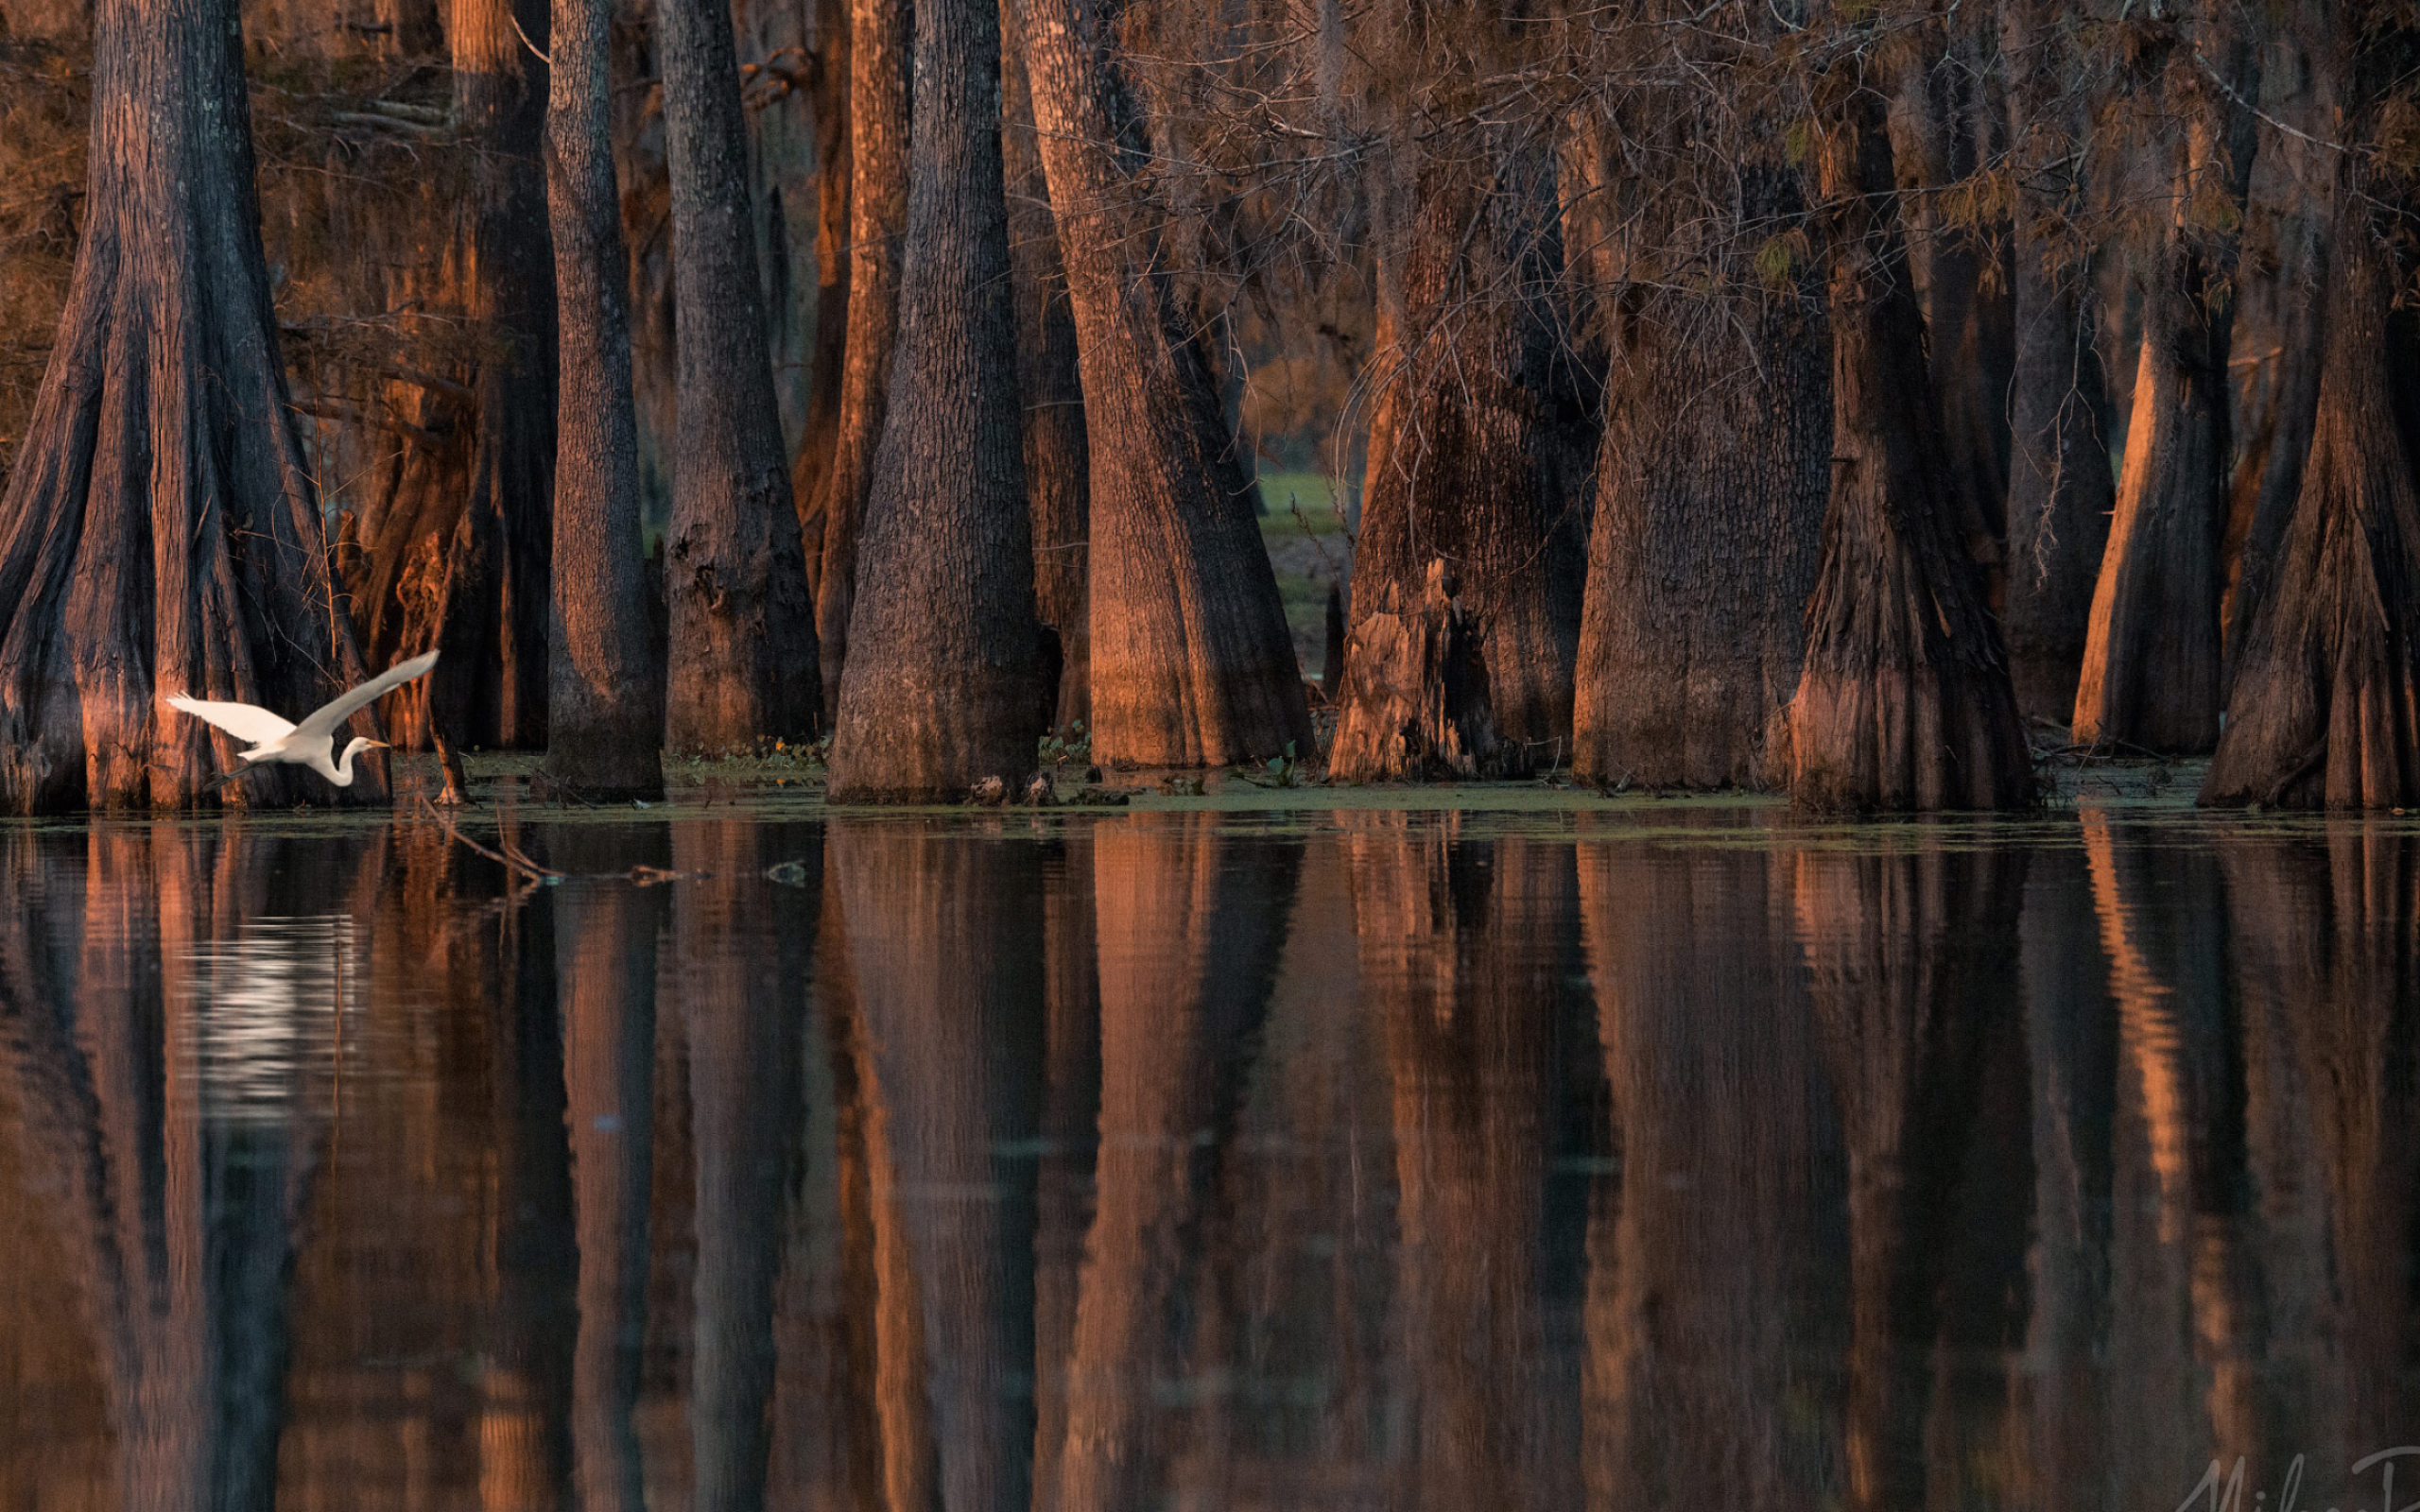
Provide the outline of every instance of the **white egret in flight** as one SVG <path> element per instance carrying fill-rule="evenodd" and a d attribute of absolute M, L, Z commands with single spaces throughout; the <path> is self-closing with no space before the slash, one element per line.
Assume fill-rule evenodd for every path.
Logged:
<path fill-rule="evenodd" d="M 335 731 L 354 713 L 393 689 L 428 673 L 439 661 L 434 651 L 402 663 L 312 712 L 298 726 L 267 710 L 247 704 L 199 700 L 175 695 L 164 699 L 171 707 L 199 718 L 252 745 L 239 754 L 244 765 L 229 774 L 230 779 L 260 764 L 285 763 L 305 765 L 341 788 L 354 782 L 353 758 L 364 748 L 383 747 L 389 743 L 357 736 L 344 749 L 340 761 L 333 760 Z"/>

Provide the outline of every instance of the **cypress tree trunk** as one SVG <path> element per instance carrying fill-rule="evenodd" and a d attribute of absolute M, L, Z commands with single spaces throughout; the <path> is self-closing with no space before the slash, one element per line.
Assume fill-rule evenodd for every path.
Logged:
<path fill-rule="evenodd" d="M 2032 802 L 2035 787 L 1996 624 L 1982 603 L 1974 564 L 1959 547 L 1926 363 L 1922 317 L 1903 275 L 1904 256 L 1892 200 L 1891 149 L 1878 99 L 1846 68 L 1826 82 L 1833 96 L 1823 108 L 1822 192 L 1828 204 L 1834 432 L 1832 478 L 1818 581 L 1808 611 L 1806 668 L 1790 712 L 1793 798 L 1812 808 L 2015 808 Z"/>
<path fill-rule="evenodd" d="M 2058 25 L 2058 9 L 2044 0 L 2003 0 L 2000 9 L 2001 47 L 2011 74 L 2007 94 L 2013 161 L 2019 178 L 2014 225 L 2014 369 L 2010 390 L 2013 455 L 2008 469 L 2004 625 L 2018 711 L 2026 717 L 2063 723 L 2071 716 L 2085 650 L 2089 614 L 2115 496 L 2107 442 L 2099 422 L 2106 402 L 2100 360 L 2090 336 L 2088 262 L 2065 232 L 2059 218 L 2078 205 L 2085 187 L 2069 166 L 2076 124 L 2057 103 L 2073 50 Z"/>
<path fill-rule="evenodd" d="M 438 644 L 448 653 L 428 683 L 429 723 L 460 744 L 523 748 L 543 747 L 547 734 L 548 626 L 558 377 L 556 301 L 541 151 L 548 84 L 545 69 L 521 42 L 524 32 L 541 48 L 549 44 L 544 0 L 455 0 L 451 12 L 458 111 L 465 122 L 477 122 L 491 146 L 481 157 L 473 248 L 472 310 L 486 334 L 486 352 L 475 380 L 477 413 L 467 499 L 453 539 L 453 569 L 438 616 Z"/>
<path fill-rule="evenodd" d="M 679 419 L 672 512 L 664 549 L 668 622 L 666 745 L 673 749 L 721 752 L 773 739 L 812 739 L 821 706 L 815 625 L 773 390 L 768 324 L 752 229 L 746 132 L 730 13 L 724 0 L 659 0 L 657 14 L 671 200 L 679 377 Z"/>
<path fill-rule="evenodd" d="M 476 359 L 454 381 L 400 382 L 428 436 L 413 436 L 381 466 L 370 503 L 345 524 L 338 563 L 366 658 L 375 666 L 438 648 L 446 653 L 433 675 L 394 693 L 387 704 L 397 745 L 425 748 L 440 730 L 457 747 L 543 747 L 545 732 L 546 619 L 556 392 L 555 302 L 540 151 L 546 90 L 544 68 L 520 38 L 544 47 L 549 27 L 543 0 L 456 0 L 448 29 L 458 122 L 475 144 L 465 202 L 433 291 L 408 279 L 389 299 L 429 298 L 458 305 L 476 330 Z"/>
<path fill-rule="evenodd" d="M 2252 157 L 2251 123 L 2195 65 L 2206 37 L 2177 36 L 2167 86 L 2188 116 L 2169 153 L 2172 220 L 2147 268 L 2143 290 L 2143 338 L 2114 518 L 2094 596 L 2072 725 L 2078 742 L 2118 741 L 2167 752 L 2210 750 L 2220 733 L 2220 547 L 2231 452 L 2227 370 L 2233 299 L 2228 284 L 2234 232 L 2205 232 L 2211 198 L 2222 196 L 2238 219 L 2244 205 Z M 2237 36 L 2220 60 L 2238 96 L 2257 90 L 2251 49 Z"/>
<path fill-rule="evenodd" d="M 376 763 L 344 791 L 295 767 L 262 767 L 222 790 L 213 784 L 239 744 L 158 704 L 166 693 L 258 704 L 297 717 L 366 676 L 346 616 L 336 607 L 319 502 L 293 421 L 263 258 L 240 28 L 233 0 L 159 6 L 103 0 L 95 18 L 94 112 L 83 241 L 47 370 L 0 507 L 0 809 L 18 813 L 207 802 L 383 801 L 388 789 Z M 375 731 L 375 714 L 364 710 L 353 729 Z"/>
<path fill-rule="evenodd" d="M 1789 778 L 1786 713 L 1800 679 L 1828 488 L 1831 424 L 1828 363 L 1814 301 L 1784 295 L 1727 302 L 1680 303 L 1626 316 L 1608 400 L 1579 652 L 1575 767 L 1587 781 L 1690 787 L 1778 785 Z"/>
<path fill-rule="evenodd" d="M 909 212 L 910 69 L 912 9 L 905 0 L 851 0 L 849 274 L 846 347 L 840 382 L 837 439 L 821 495 L 821 556 L 814 584 L 823 699 L 828 722 L 836 713 L 850 638 L 860 541 L 874 479 L 874 459 L 883 437 L 899 330 L 902 262 Z"/>
<path fill-rule="evenodd" d="M 899 338 L 890 380 L 890 401 L 869 503 L 851 634 L 856 648 L 843 672 L 827 792 L 834 802 L 958 799 L 985 778 L 1004 778 L 1013 791 L 1032 769 L 1044 720 L 1044 661 L 1035 606 L 1015 371 L 1015 342 L 999 137 L 999 16 L 994 0 L 932 0 L 916 8 L 915 112 L 906 259 L 901 272 Z"/>
<path fill-rule="evenodd" d="M 800 515 L 803 556 L 811 592 L 820 584 L 825 534 L 824 492 L 839 434 L 840 404 L 848 334 L 852 159 L 850 121 L 851 58 L 848 0 L 815 0 L 810 109 L 815 139 L 817 225 L 814 257 L 818 284 L 814 342 L 801 439 L 791 472 L 792 498 Z M 819 696 L 828 714 L 829 694 Z"/>
<path fill-rule="evenodd" d="M 559 304 L 561 365 L 550 626 L 548 778 L 562 787 L 596 796 L 652 797 L 662 792 L 663 671 L 648 646 L 642 563 L 627 278 L 608 114 L 609 16 L 604 0 L 555 0 L 547 134 L 547 179 Z"/>
<path fill-rule="evenodd" d="M 1080 363 L 1091 465 L 1090 667 L 1095 754 L 1115 765 L 1205 765 L 1275 753 L 1290 743 L 1310 747 L 1308 710 L 1276 585 L 1256 524 L 1253 478 L 1224 419 L 1215 377 L 1180 307 L 1158 237 L 1129 224 L 1119 209 L 1140 199 L 1149 215 L 1164 210 L 1143 174 L 1126 89 L 1103 55 L 1109 19 L 1095 13 L 1093 0 L 1025 0 L 1027 59 L 1043 156 L 1067 273 Z"/>
<path fill-rule="evenodd" d="M 1006 119 L 1002 146 L 1011 207 L 1011 250 L 1018 325 L 1018 370 L 1025 412 L 1025 458 L 1034 540 L 1036 588 L 1039 616 L 1058 636 L 1063 662 L 1053 702 L 1055 728 L 1090 718 L 1087 558 L 1090 501 L 1090 463 L 1076 332 L 1034 118 L 1022 37 L 1004 42 L 1003 71 Z M 1014 27 L 1013 8 L 1004 11 L 1004 26 Z"/>
<path fill-rule="evenodd" d="M 2410 426 L 2394 403 L 2391 343 L 2410 338 L 2391 324 L 2395 276 L 2350 171 L 2340 181 L 2340 209 L 2329 274 L 2325 357 L 2311 450 L 2273 585 L 2245 638 L 2227 720 L 2200 799 L 2211 804 L 2264 803 L 2302 808 L 2394 808 L 2420 803 L 2420 501 Z"/>
<path fill-rule="evenodd" d="M 1563 273 L 1550 174 L 1541 155 L 1483 143 L 1462 143 L 1493 182 L 1454 182 L 1468 163 L 1436 162 L 1417 192 L 1418 206 L 1398 232 L 1401 344 L 1377 358 L 1394 369 L 1374 422 L 1361 531 L 1354 549 L 1356 628 L 1392 637 L 1392 622 L 1418 600 L 1432 562 L 1447 562 L 1478 638 L 1482 669 L 1471 680 L 1495 729 L 1495 748 L 1468 753 L 1485 768 L 1517 776 L 1537 761 L 1560 763 L 1568 750 L 1585 562 L 1580 510 L 1587 482 L 1566 474 L 1566 435 L 1580 409 L 1554 287 Z M 1348 639 L 1347 661 L 1360 675 L 1343 689 L 1344 726 L 1401 701 L 1419 665 L 1361 653 L 1375 648 Z M 1342 781 L 1370 781 L 1390 764 L 1379 747 L 1339 739 L 1331 774 Z"/>

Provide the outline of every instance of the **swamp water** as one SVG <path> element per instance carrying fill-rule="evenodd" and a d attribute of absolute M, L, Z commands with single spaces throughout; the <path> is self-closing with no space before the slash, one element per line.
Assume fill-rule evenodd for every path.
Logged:
<path fill-rule="evenodd" d="M 410 1508 L 2178 1507 L 2221 1458 L 2274 1506 L 2298 1453 L 2303 1506 L 2378 1506 L 2379 1451 L 2420 1440 L 2414 1332 L 2420 823 L 2268 819 L 2093 800 L 2022 821 L 1818 824 L 1776 807 L 1621 803 L 1416 811 L 1331 807 L 1310 793 L 1284 807 L 875 814 L 750 802 L 611 817 L 523 808 L 510 839 L 564 880 L 530 885 L 404 815 L 0 829 L 0 1506 Z"/>

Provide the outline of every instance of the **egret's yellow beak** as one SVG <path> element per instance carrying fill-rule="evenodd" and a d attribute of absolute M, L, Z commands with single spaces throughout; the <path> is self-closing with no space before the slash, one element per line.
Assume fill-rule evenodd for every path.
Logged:
<path fill-rule="evenodd" d="M 371 747 L 379 748 L 390 748 L 390 743 L 373 739 L 366 742 Z"/>

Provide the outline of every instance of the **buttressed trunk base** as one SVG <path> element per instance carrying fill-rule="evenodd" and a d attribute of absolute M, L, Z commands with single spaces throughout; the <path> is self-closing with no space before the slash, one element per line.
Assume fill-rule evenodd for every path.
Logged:
<path fill-rule="evenodd" d="M 2276 576 L 2246 638 L 2226 723 L 2201 796 L 2203 803 L 2379 809 L 2420 805 L 2420 487 L 2415 487 L 2411 438 L 2392 399 L 2390 343 L 2410 338 L 2391 327 L 2392 274 L 2365 212 L 2356 210 L 2339 231 L 2327 316 L 2327 348 L 2311 451 Z"/>
<path fill-rule="evenodd" d="M 153 7 L 135 0 L 102 0 L 95 18 L 94 124 L 83 241 L 39 399 L 0 511 L 0 809 L 17 813 L 226 802 L 383 801 L 388 789 L 378 765 L 341 791 L 293 766 L 260 767 L 224 789 L 214 784 L 241 744 L 159 705 L 166 693 L 250 703 L 299 715 L 366 678 L 347 617 L 337 609 L 318 499 L 293 421 L 262 250 L 240 29 L 235 0 Z M 376 719 L 366 710 L 352 728 L 374 734 Z"/>

